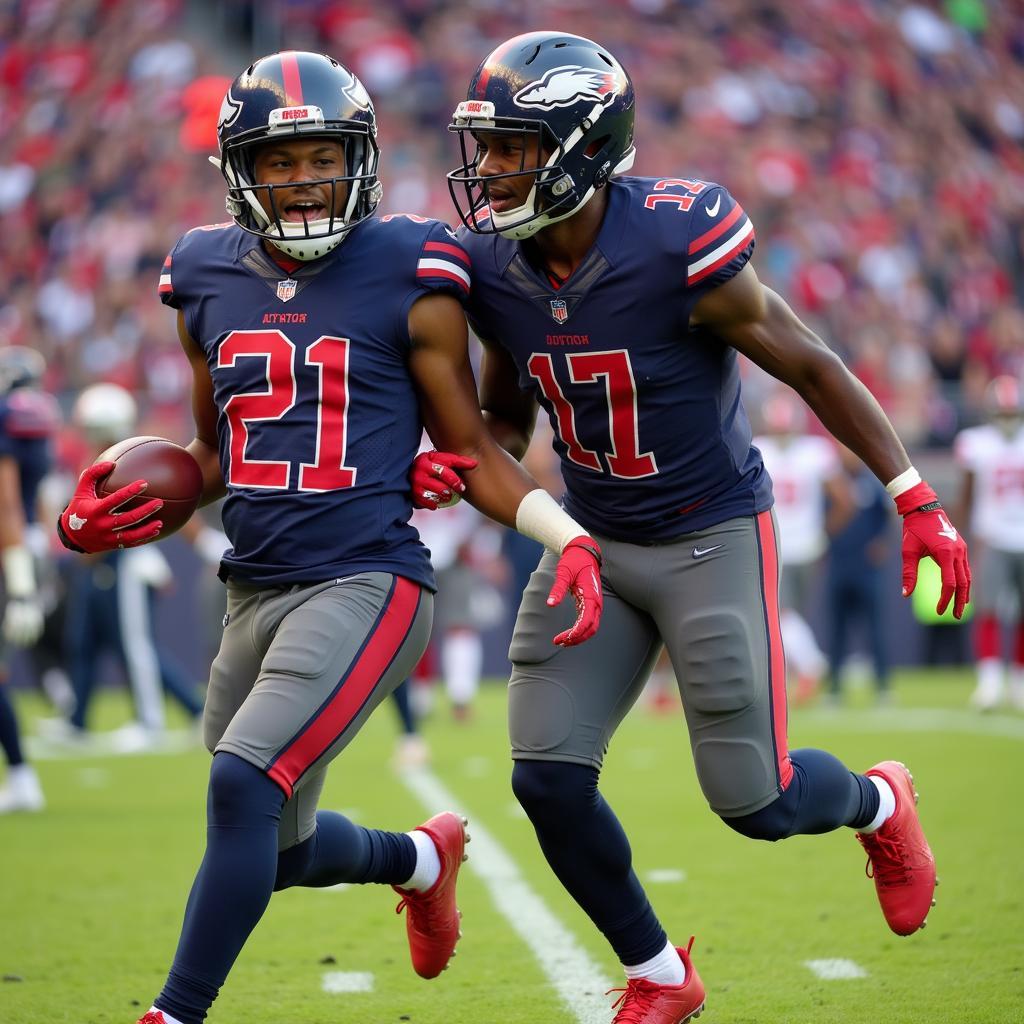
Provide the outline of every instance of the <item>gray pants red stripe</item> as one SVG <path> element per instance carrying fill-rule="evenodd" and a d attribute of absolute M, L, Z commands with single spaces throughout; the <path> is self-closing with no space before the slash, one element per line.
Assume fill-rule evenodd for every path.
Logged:
<path fill-rule="evenodd" d="M 567 604 L 551 609 L 545 604 L 557 560 L 550 552 L 543 557 L 524 594 L 509 654 L 514 666 L 509 686 L 509 725 L 513 758 L 568 761 L 600 766 L 616 729 L 639 696 L 663 645 L 667 648 L 678 682 L 699 783 L 713 811 L 727 818 L 749 814 L 771 803 L 788 785 L 793 773 L 788 751 L 785 663 L 779 624 L 779 563 L 774 516 L 769 510 L 756 516 L 736 518 L 667 543 L 647 546 L 620 542 L 598 536 L 603 550 L 604 613 L 598 635 L 578 648 L 555 648 L 550 639 L 571 621 L 574 610 Z"/>
<path fill-rule="evenodd" d="M 221 648 L 213 664 L 204 718 L 204 740 L 211 751 L 230 751 L 268 773 L 288 796 L 282 819 L 279 844 L 282 850 L 307 838 L 315 830 L 315 812 L 327 765 L 345 748 L 375 708 L 410 672 L 424 651 L 431 626 L 433 596 L 414 582 L 387 573 L 371 572 L 336 581 L 276 588 L 253 588 L 232 580 L 228 582 L 228 612 Z"/>

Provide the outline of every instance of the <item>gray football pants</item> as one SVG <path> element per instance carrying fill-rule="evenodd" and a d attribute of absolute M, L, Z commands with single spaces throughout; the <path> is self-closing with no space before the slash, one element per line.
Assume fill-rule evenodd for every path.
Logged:
<path fill-rule="evenodd" d="M 785 664 L 779 625 L 778 556 L 774 515 L 769 510 L 756 516 L 736 518 L 663 544 L 637 545 L 598 537 L 603 553 L 604 612 L 597 636 L 575 648 L 558 648 L 551 638 L 571 623 L 575 612 L 570 600 L 553 609 L 545 605 L 558 557 L 546 552 L 524 593 L 509 653 L 514 668 L 509 685 L 509 726 L 513 758 L 575 762 L 600 767 L 614 732 L 640 694 L 663 645 L 667 648 L 678 682 L 699 782 L 712 809 L 724 818 L 751 814 L 772 802 L 786 788 L 793 773 L 788 754 Z"/>
<path fill-rule="evenodd" d="M 286 793 L 279 834 L 279 849 L 286 849 L 305 840 L 316 830 L 315 813 L 328 764 L 349 744 L 376 706 L 408 675 L 424 651 L 431 626 L 433 595 L 408 579 L 382 572 L 371 572 L 316 584 L 257 588 L 229 580 L 225 628 L 220 650 L 212 666 L 204 718 L 204 740 L 210 752 L 229 751 L 268 773 Z"/>

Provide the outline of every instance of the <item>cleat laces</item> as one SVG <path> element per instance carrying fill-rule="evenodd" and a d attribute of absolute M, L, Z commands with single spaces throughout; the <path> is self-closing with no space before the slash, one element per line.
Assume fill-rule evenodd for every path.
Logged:
<path fill-rule="evenodd" d="M 653 1008 L 661 986 L 641 978 L 642 979 L 628 979 L 626 987 L 609 989 L 605 994 L 622 993 L 612 1005 L 612 1009 L 619 1011 L 614 1018 L 613 1024 L 643 1024 L 645 1015 Z"/>
<path fill-rule="evenodd" d="M 868 878 L 873 878 L 878 885 L 885 887 L 907 884 L 911 879 L 911 875 L 908 852 L 904 841 L 899 835 L 886 836 L 877 833 L 862 837 L 862 843 L 868 855 L 865 873 Z"/>
<path fill-rule="evenodd" d="M 444 921 L 443 907 L 439 901 L 423 898 L 428 894 L 414 891 L 403 897 L 396 907 L 395 913 L 400 915 L 407 907 L 410 915 L 414 920 L 418 928 L 429 931 L 434 924 L 443 925 Z"/>

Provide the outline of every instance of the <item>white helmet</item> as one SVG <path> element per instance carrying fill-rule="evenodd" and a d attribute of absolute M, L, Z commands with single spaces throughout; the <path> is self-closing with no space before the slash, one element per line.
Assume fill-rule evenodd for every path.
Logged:
<path fill-rule="evenodd" d="M 93 444 L 104 447 L 131 436 L 136 427 L 137 405 L 131 394 L 119 385 L 108 383 L 99 383 L 86 388 L 79 395 L 72 409 L 72 423 L 81 430 Z"/>

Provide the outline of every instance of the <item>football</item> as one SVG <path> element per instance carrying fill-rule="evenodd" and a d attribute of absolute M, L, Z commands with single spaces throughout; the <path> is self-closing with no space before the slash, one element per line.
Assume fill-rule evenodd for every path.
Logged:
<path fill-rule="evenodd" d="M 127 510 L 155 497 L 163 500 L 164 506 L 154 515 L 164 524 L 157 539 L 162 539 L 180 529 L 196 510 L 202 491 L 202 475 L 198 463 L 186 449 L 168 439 L 152 436 L 139 436 L 124 440 L 110 447 L 97 458 L 96 462 L 113 461 L 116 467 L 100 483 L 97 489 L 98 495 L 107 495 L 139 479 L 147 480 L 149 486 L 142 494 L 126 503 L 122 508 Z"/>

